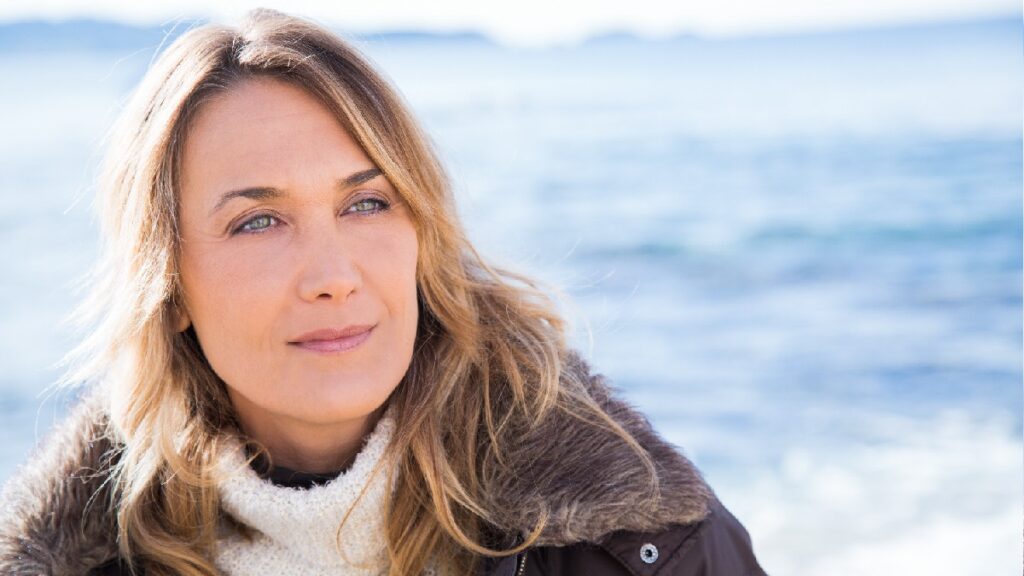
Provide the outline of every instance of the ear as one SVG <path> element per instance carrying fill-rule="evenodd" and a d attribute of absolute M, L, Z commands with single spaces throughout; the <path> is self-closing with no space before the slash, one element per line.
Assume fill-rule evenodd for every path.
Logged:
<path fill-rule="evenodd" d="M 188 329 L 191 324 L 190 316 L 185 311 L 180 308 L 176 308 L 174 313 L 175 321 L 175 328 L 176 332 L 181 333 Z"/>
<path fill-rule="evenodd" d="M 184 332 L 191 324 L 191 319 L 187 312 L 182 305 L 178 304 L 172 305 L 171 314 L 174 330 L 179 333 Z"/>

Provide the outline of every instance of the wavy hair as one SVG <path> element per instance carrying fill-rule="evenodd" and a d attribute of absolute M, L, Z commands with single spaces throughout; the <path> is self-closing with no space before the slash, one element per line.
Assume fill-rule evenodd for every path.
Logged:
<path fill-rule="evenodd" d="M 387 501 L 386 530 L 392 575 L 418 574 L 432 561 L 445 572 L 470 573 L 481 557 L 513 554 L 537 541 L 550 512 L 542 501 L 527 504 L 534 529 L 514 540 L 490 538 L 498 521 L 487 483 L 507 471 L 506 454 L 522 431 L 531 429 L 556 409 L 605 427 L 633 447 L 657 484 L 652 461 L 631 436 L 608 416 L 586 390 L 581 374 L 564 368 L 571 359 L 563 321 L 553 300 L 529 278 L 488 265 L 471 246 L 459 221 L 448 180 L 429 141 L 399 95 L 357 50 L 331 32 L 313 23 L 269 10 L 255 10 L 236 28 L 210 24 L 187 31 L 158 56 L 115 124 L 98 188 L 103 241 L 90 296 L 79 309 L 79 319 L 90 327 L 89 334 L 70 356 L 65 383 L 96 381 L 107 395 L 118 452 L 111 473 L 121 555 L 130 562 L 144 561 L 147 574 L 215 575 L 212 560 L 221 513 L 217 493 L 216 454 L 227 434 L 240 434 L 225 387 L 206 361 L 193 331 L 175 329 L 183 293 L 179 282 L 178 187 L 183 142 L 192 118 L 207 99 L 253 77 L 269 77 L 301 87 L 327 106 L 397 190 L 411 210 L 419 244 L 417 279 L 420 312 L 413 358 L 405 376 L 390 398 L 397 426 L 389 451 L 398 466 L 386 473 L 397 488 Z"/>

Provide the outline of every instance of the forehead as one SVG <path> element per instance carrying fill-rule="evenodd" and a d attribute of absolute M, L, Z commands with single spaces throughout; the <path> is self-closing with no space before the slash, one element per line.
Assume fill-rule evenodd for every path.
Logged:
<path fill-rule="evenodd" d="M 285 186 L 290 182 L 302 183 L 303 179 L 330 173 L 335 177 L 374 166 L 363 150 L 348 133 L 329 109 L 305 90 L 279 80 L 263 78 L 245 80 L 203 103 L 188 127 L 182 152 L 181 175 L 184 196 L 197 192 L 215 193 L 228 189 L 249 186 Z"/>

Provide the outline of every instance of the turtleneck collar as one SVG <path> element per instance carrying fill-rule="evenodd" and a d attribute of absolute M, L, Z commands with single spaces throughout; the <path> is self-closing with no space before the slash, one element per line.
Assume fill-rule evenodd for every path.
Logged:
<path fill-rule="evenodd" d="M 350 467 L 333 478 L 310 478 L 306 475 L 288 478 L 290 470 L 271 470 L 268 478 L 246 464 L 246 452 L 240 444 L 232 444 L 222 455 L 221 463 L 230 473 L 218 487 L 224 510 L 240 523 L 252 529 L 254 537 L 250 540 L 235 531 L 229 531 L 219 540 L 215 563 L 225 574 L 292 574 L 375 575 L 387 572 L 388 560 L 384 529 L 387 462 L 383 462 L 385 451 L 393 435 L 395 423 L 390 408 L 380 419 Z M 351 507 L 351 513 L 342 528 L 341 522 Z M 297 479 L 304 489 L 292 487 Z"/>

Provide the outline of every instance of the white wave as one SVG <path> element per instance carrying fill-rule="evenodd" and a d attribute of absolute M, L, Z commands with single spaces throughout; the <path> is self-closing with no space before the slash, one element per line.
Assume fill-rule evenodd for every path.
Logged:
<path fill-rule="evenodd" d="M 797 576 L 914 575 L 985 576 L 1022 573 L 1022 512 L 1024 508 L 1021 434 L 1011 417 L 983 418 L 952 409 L 925 421 L 903 416 L 864 417 L 865 432 L 861 438 L 830 446 L 790 446 L 776 466 L 750 470 L 747 475 L 714 479 L 716 491 L 751 532 L 757 554 L 768 573 Z"/>

